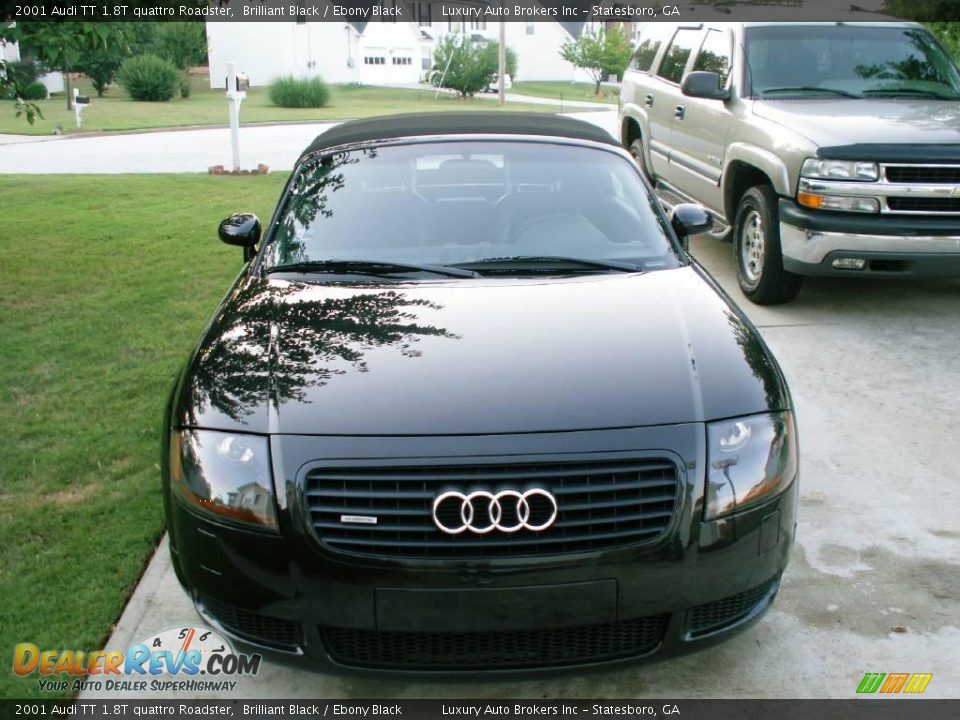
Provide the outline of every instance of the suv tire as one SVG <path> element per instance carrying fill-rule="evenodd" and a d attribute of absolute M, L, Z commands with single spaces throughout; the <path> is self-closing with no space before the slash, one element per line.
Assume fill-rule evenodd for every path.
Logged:
<path fill-rule="evenodd" d="M 652 182 L 653 178 L 648 171 L 645 161 L 643 144 L 641 139 L 638 138 L 631 143 L 629 147 L 629 152 L 638 165 L 643 175 Z"/>
<path fill-rule="evenodd" d="M 762 305 L 786 304 L 797 297 L 803 282 L 803 277 L 787 271 L 783 267 L 777 206 L 778 197 L 770 185 L 757 185 L 746 191 L 740 200 L 735 216 L 734 229 L 734 244 L 737 268 L 737 277 L 740 288 L 752 302 Z"/>

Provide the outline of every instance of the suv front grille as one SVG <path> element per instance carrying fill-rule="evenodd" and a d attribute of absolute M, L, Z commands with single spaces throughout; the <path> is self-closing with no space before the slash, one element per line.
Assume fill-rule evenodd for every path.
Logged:
<path fill-rule="evenodd" d="M 645 655 L 656 649 L 662 639 L 670 615 L 660 615 L 618 622 L 556 629 L 482 632 L 413 632 L 366 630 L 330 627 L 320 628 L 325 646 L 332 659 L 344 665 L 373 668 L 399 668 L 413 670 L 442 670 L 446 671 L 561 666 Z"/>
<path fill-rule="evenodd" d="M 886 178 L 889 182 L 902 183 L 955 184 L 960 183 L 960 165 L 954 166 L 916 165 L 912 166 L 898 165 L 886 166 Z"/>
<path fill-rule="evenodd" d="M 920 211 L 941 212 L 960 212 L 960 198 L 926 197 L 889 197 L 887 200 L 888 206 L 891 211 L 905 211 L 916 212 Z"/>
<path fill-rule="evenodd" d="M 667 531 L 678 500 L 678 470 L 672 462 L 661 459 L 628 459 L 603 461 L 521 464 L 358 467 L 316 468 L 307 472 L 304 489 L 306 506 L 316 535 L 330 549 L 355 554 L 409 558 L 471 558 L 551 555 L 595 550 L 654 540 Z M 466 493 L 480 488 L 493 492 L 507 489 L 524 490 L 537 486 L 554 494 L 558 508 L 555 524 L 541 531 L 523 529 L 510 534 L 497 530 L 481 535 L 468 531 L 455 535 L 443 533 L 434 524 L 431 513 L 434 499 L 442 492 L 454 490 Z M 343 515 L 376 517 L 376 524 L 357 524 L 340 522 Z"/>

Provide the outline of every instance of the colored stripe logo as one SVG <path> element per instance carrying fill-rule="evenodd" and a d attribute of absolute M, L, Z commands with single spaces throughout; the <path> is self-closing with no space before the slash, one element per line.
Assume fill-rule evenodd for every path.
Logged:
<path fill-rule="evenodd" d="M 902 693 L 909 694 L 922 694 L 933 677 L 933 673 L 866 673 L 855 691 L 859 694 L 898 694 Z"/>

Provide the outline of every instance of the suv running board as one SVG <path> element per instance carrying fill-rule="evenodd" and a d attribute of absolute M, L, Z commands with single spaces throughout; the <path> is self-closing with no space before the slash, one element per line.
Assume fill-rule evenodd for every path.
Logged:
<path fill-rule="evenodd" d="M 696 201 L 684 195 L 679 191 L 658 179 L 654 184 L 656 194 L 667 213 L 676 205 L 683 203 L 696 203 Z M 725 223 L 725 219 L 712 212 L 709 208 L 705 208 L 713 220 L 713 228 L 706 234 L 713 239 L 730 243 L 732 239 L 731 227 Z"/>

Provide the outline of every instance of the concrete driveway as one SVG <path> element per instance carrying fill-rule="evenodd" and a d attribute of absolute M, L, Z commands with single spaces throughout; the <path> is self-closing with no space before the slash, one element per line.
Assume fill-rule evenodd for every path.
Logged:
<path fill-rule="evenodd" d="M 46 174 L 51 173 L 159 173 L 206 172 L 211 165 L 231 166 L 230 135 L 227 126 L 197 129 L 91 136 L 34 136 L 0 135 L 0 173 Z M 240 127 L 241 168 L 251 169 L 263 162 L 273 171 L 289 171 L 303 150 L 316 136 L 337 123 L 310 123 L 290 125 L 251 125 Z M 579 118 L 595 124 L 614 134 L 618 125 L 616 108 L 594 104 L 595 110 L 566 113 L 568 117 Z"/>
<path fill-rule="evenodd" d="M 761 308 L 749 304 L 737 291 L 731 246 L 695 238 L 692 251 L 754 319 L 785 369 L 796 400 L 801 438 L 802 476 L 798 541 L 775 606 L 760 624 L 730 641 L 697 654 L 652 665 L 536 681 L 434 683 L 334 677 L 268 663 L 257 678 L 244 679 L 230 697 L 422 698 L 431 697 L 621 698 L 820 697 L 852 698 L 864 672 L 932 672 L 925 697 L 960 697 L 960 480 L 955 449 L 960 427 L 956 407 L 960 394 L 960 282 L 809 281 L 797 302 L 785 307 Z M 162 545 L 106 647 L 116 650 L 166 628 L 200 624 L 170 567 L 166 545 Z M 119 697 L 119 693 L 90 693 L 83 697 Z"/>

